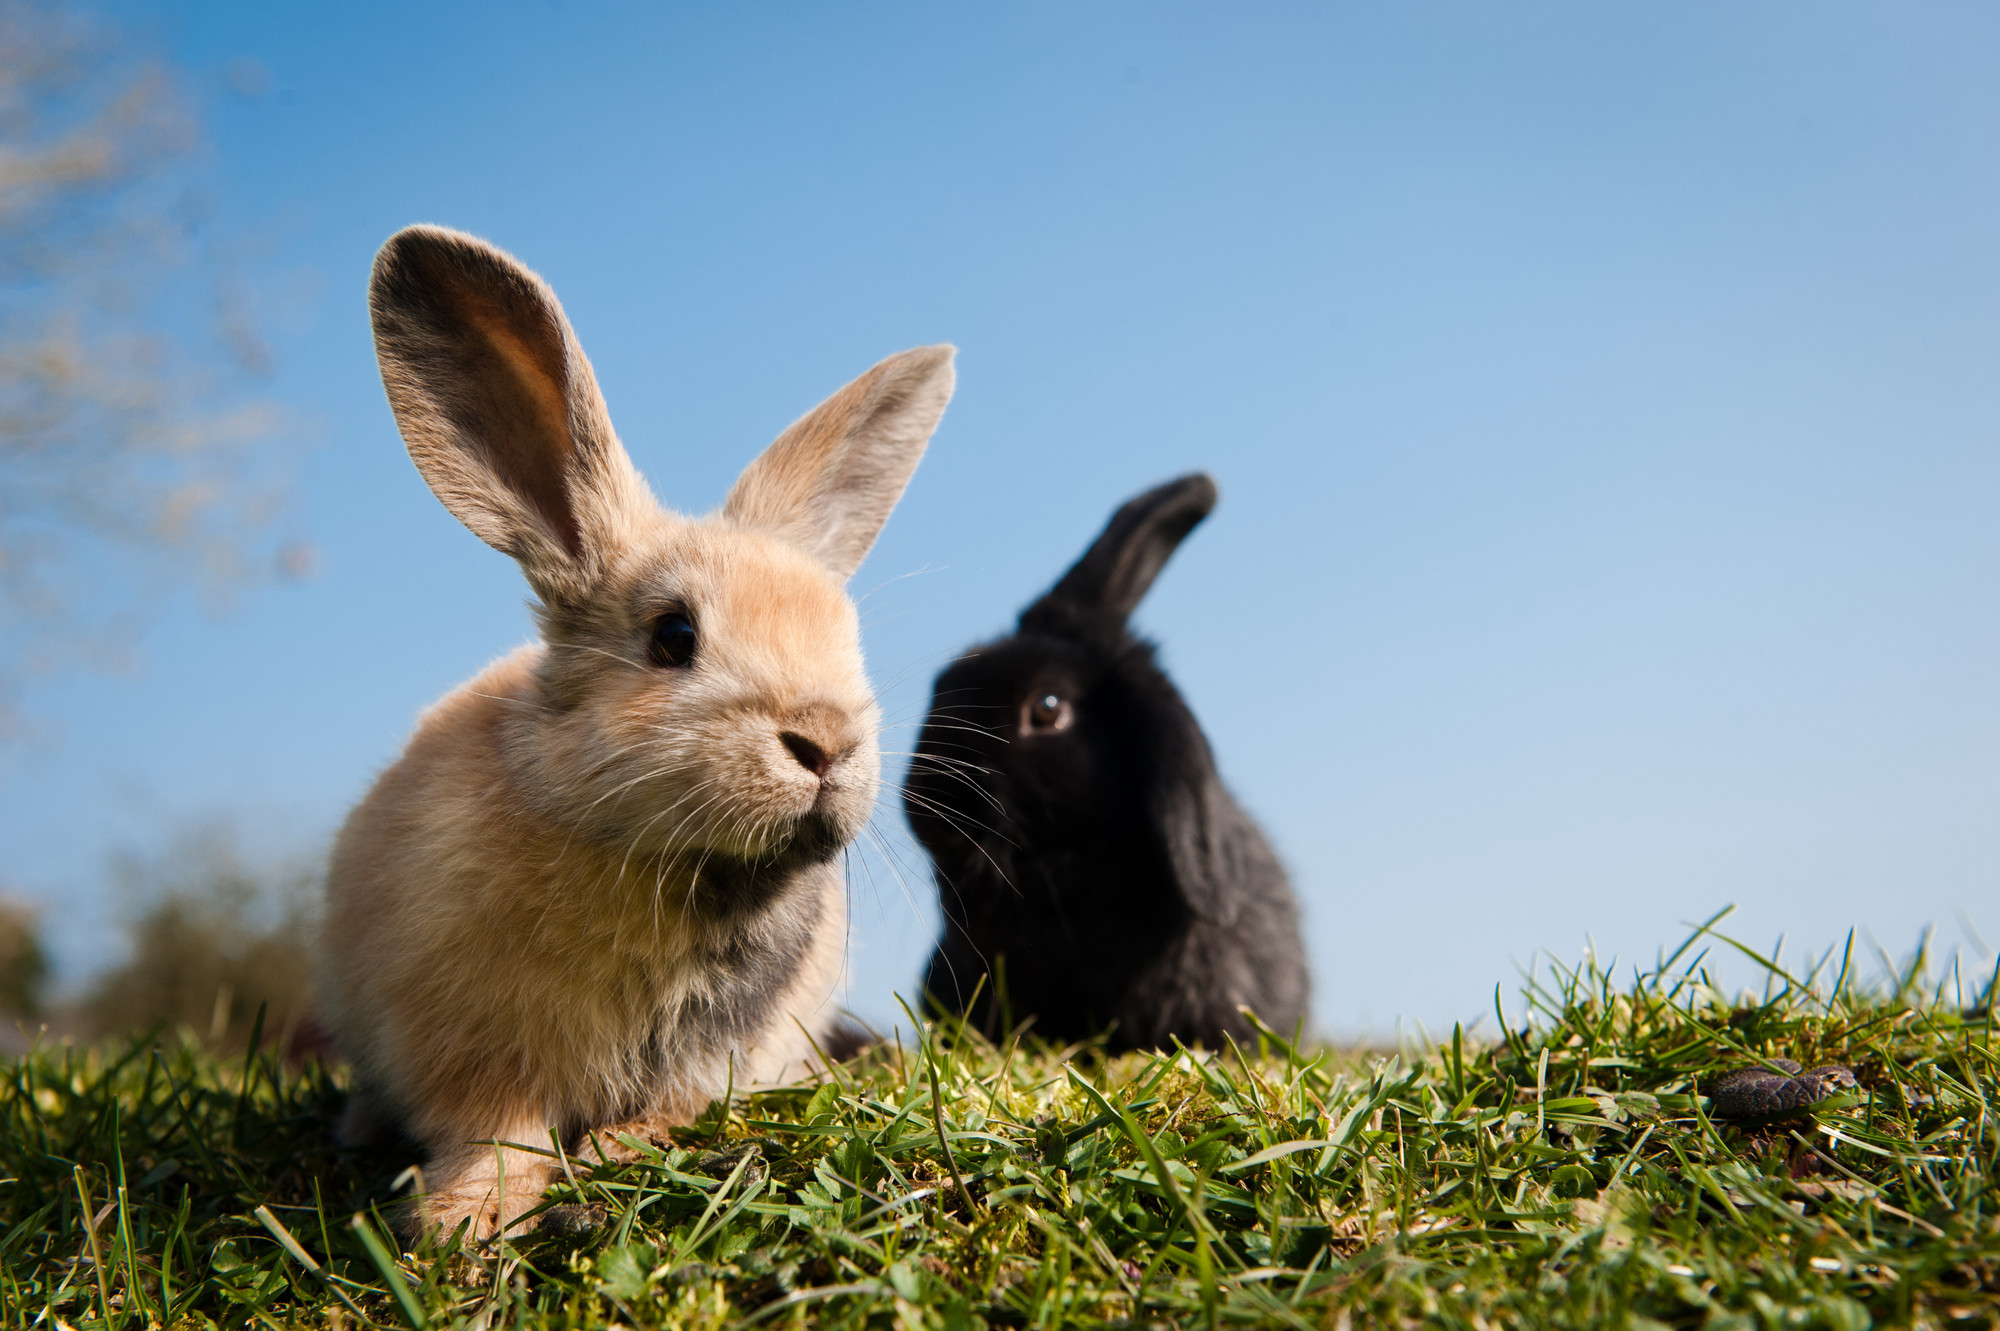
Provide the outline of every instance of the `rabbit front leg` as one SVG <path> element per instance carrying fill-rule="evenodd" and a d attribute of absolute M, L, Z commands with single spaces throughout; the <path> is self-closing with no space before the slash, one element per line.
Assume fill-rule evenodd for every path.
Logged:
<path fill-rule="evenodd" d="M 504 1232 L 519 1235 L 535 1227 L 521 1218 L 539 1203 L 543 1193 L 554 1180 L 558 1166 L 546 1156 L 515 1148 L 549 1141 L 551 1129 L 544 1117 L 524 1114 L 510 1118 L 498 1131 L 469 1135 L 456 1144 L 434 1150 L 425 1181 L 426 1189 L 418 1204 L 422 1228 L 448 1236 L 464 1221 L 471 1220 L 470 1238 L 482 1241 Z"/>
<path fill-rule="evenodd" d="M 644 1157 L 645 1152 L 620 1139 L 628 1138 L 650 1145 L 672 1147 L 671 1130 L 692 1125 L 715 1097 L 713 1090 L 684 1087 L 676 1091 L 659 1094 L 651 1104 L 587 1129 L 574 1142 L 575 1157 L 592 1166 L 628 1163 Z"/>

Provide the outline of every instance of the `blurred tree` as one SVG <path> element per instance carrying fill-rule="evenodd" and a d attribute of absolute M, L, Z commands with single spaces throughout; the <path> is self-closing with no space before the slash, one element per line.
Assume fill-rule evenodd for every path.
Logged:
<path fill-rule="evenodd" d="M 269 371 L 270 354 L 255 332 L 246 285 L 229 270 L 233 255 L 204 221 L 197 117 L 166 67 L 126 55 L 112 32 L 63 6 L 0 0 L 0 726 L 25 677 L 62 659 L 116 664 L 135 624 L 167 588 L 192 585 L 217 593 L 274 558 L 266 537 L 285 485 L 280 413 L 245 397 L 246 381 Z"/>
<path fill-rule="evenodd" d="M 125 857 L 117 867 L 133 911 L 127 927 L 132 949 L 129 960 L 99 978 L 76 1012 L 87 1035 L 100 1036 L 140 1031 L 160 1023 L 189 1028 L 215 1045 L 241 1047 L 248 1039 L 260 1005 L 268 1005 L 265 1029 L 270 1042 L 281 1040 L 307 1017 L 310 1003 L 309 920 L 318 874 L 304 865 L 269 867 L 252 866 L 226 828 L 208 828 L 188 836 L 157 858 Z"/>
<path fill-rule="evenodd" d="M 0 898 L 0 1018 L 36 1018 L 42 1013 L 42 991 L 48 972 L 48 961 L 39 939 L 35 910 L 22 903 Z"/>

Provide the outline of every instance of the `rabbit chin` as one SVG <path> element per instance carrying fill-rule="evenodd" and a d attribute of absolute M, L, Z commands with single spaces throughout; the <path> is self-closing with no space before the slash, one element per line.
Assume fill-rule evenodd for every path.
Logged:
<path fill-rule="evenodd" d="M 854 837 L 833 814 L 816 809 L 800 817 L 786 832 L 770 841 L 761 854 L 750 856 L 731 851 L 705 851 L 698 853 L 690 900 L 697 910 L 715 917 L 762 910 L 799 879 L 802 869 L 831 862 L 841 854 Z"/>

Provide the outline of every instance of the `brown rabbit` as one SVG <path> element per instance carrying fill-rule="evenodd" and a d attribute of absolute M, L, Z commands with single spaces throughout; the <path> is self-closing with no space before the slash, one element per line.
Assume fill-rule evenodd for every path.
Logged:
<path fill-rule="evenodd" d="M 419 1223 L 492 1235 L 534 1207 L 552 1175 L 549 1157 L 495 1145 L 570 1146 L 687 1121 L 734 1080 L 737 1086 L 797 1076 L 833 1025 L 847 914 L 838 857 L 870 818 L 879 780 L 878 711 L 863 670 L 856 613 L 842 585 L 869 550 L 939 422 L 954 383 L 950 346 L 923 347 L 885 360 L 787 429 L 739 478 L 719 512 L 696 520 L 661 510 L 617 441 L 591 370 L 551 290 L 505 253 L 462 233 L 422 226 L 395 235 L 376 258 L 370 296 L 377 352 L 389 398 L 412 458 L 438 499 L 479 537 L 521 563 L 543 640 L 503 658 L 425 712 L 406 750 L 351 815 L 333 848 L 319 982 L 326 1017 L 358 1080 L 342 1134 L 357 1142 L 399 1124 L 430 1153 Z"/>

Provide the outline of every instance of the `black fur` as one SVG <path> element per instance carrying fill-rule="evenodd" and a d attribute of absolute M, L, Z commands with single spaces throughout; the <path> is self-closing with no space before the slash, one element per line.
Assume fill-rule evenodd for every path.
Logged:
<path fill-rule="evenodd" d="M 973 649 L 941 674 L 904 790 L 905 814 L 934 862 L 945 924 L 924 983 L 934 1002 L 994 1033 L 1006 1014 L 1054 1040 L 1082 1039 L 1110 1028 L 1112 1048 L 1158 1047 L 1174 1039 L 1213 1046 L 1253 1034 L 1239 1004 L 1287 1034 L 1305 1013 L 1309 984 L 1295 901 L 1282 867 L 1259 829 L 1226 791 L 1194 715 L 1125 621 L 1179 543 L 1213 508 L 1217 489 L 1205 475 L 1190 475 L 1136 497 L 1118 511 L 1097 541 L 1051 590 L 1022 613 L 1017 634 Z M 1066 728 L 1033 730 L 1027 708 L 1050 693 L 1068 705 Z"/>

